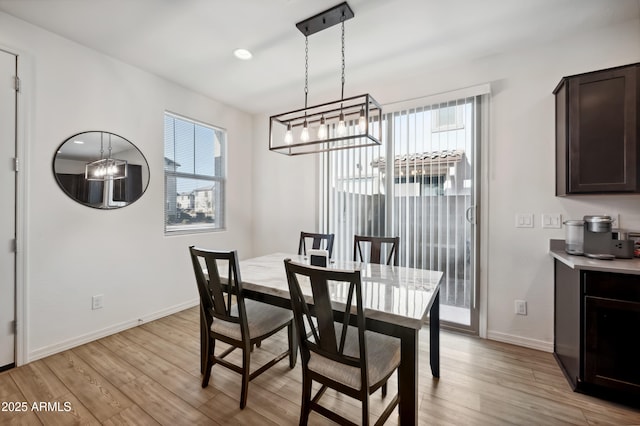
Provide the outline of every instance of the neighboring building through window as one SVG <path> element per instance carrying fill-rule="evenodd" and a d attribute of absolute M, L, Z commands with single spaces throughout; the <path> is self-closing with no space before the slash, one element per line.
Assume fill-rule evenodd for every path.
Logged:
<path fill-rule="evenodd" d="M 174 232 L 185 233 L 224 229 L 225 225 L 226 144 L 226 131 L 222 129 L 170 113 L 165 113 L 164 121 L 165 185 L 165 233 L 169 234 Z"/>

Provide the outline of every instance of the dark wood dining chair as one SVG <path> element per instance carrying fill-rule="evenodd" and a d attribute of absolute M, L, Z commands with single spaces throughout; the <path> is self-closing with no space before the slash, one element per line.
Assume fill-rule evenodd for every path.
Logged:
<path fill-rule="evenodd" d="M 341 425 L 355 425 L 356 423 L 321 405 L 320 400 L 328 387 L 361 401 L 362 407 L 362 418 L 360 424 L 369 425 L 369 396 L 382 386 L 382 398 L 386 397 L 387 381 L 400 364 L 400 339 L 366 330 L 360 271 L 345 271 L 304 265 L 285 259 L 285 268 L 299 341 L 302 362 L 303 382 L 300 424 L 305 426 L 312 410 Z M 328 280 L 346 287 L 347 300 L 341 323 L 334 322 L 334 310 L 331 303 Z M 375 424 L 383 424 L 398 404 L 400 398 L 396 393 Z M 314 319 L 309 306 L 301 289 L 300 282 L 311 285 Z M 312 396 L 312 385 L 314 381 L 322 385 L 316 394 Z M 355 326 L 349 326 L 351 315 L 355 316 Z M 356 315 L 351 313 L 352 303 L 355 299 Z"/>
<path fill-rule="evenodd" d="M 190 246 L 190 252 L 201 302 L 200 305 L 207 332 L 202 354 L 206 357 L 201 387 L 207 387 L 211 374 L 211 370 L 214 364 L 219 364 L 242 375 L 242 384 L 240 402 L 241 409 L 246 406 L 249 382 L 288 355 L 291 369 L 295 366 L 297 354 L 297 337 L 294 330 L 293 315 L 290 310 L 244 298 L 238 260 L 236 251 L 216 251 L 197 248 Z M 250 374 L 250 361 L 252 348 L 263 340 L 286 327 L 288 328 L 288 349 Z M 223 359 L 236 349 L 242 349 L 242 367 Z M 215 356 L 216 339 L 224 342 L 232 346 Z"/>
<path fill-rule="evenodd" d="M 386 264 L 397 266 L 399 265 L 398 253 L 399 237 L 377 237 L 354 235 L 354 242 L 353 261 L 366 261 L 367 257 L 363 255 L 366 251 L 366 246 L 369 245 L 369 251 L 368 262 L 378 264 L 382 264 L 382 246 L 386 247 L 387 251 Z"/>
<path fill-rule="evenodd" d="M 307 241 L 310 240 L 312 244 L 311 249 L 323 249 L 327 250 L 330 258 L 332 257 L 332 253 L 335 234 L 329 233 L 330 234 L 315 233 L 301 232 L 300 236 L 298 254 L 301 255 L 306 255 L 307 245 Z M 324 248 L 321 246 L 324 240 Z"/>

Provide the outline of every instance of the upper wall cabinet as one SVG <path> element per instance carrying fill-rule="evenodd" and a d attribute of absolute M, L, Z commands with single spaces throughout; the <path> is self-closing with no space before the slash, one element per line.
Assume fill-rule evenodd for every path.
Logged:
<path fill-rule="evenodd" d="M 640 63 L 562 78 L 554 91 L 556 104 L 556 196 L 573 194 L 640 192 Z"/>

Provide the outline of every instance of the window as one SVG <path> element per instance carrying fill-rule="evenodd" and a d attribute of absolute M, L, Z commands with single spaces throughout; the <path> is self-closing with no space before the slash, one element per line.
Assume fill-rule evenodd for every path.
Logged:
<path fill-rule="evenodd" d="M 457 104 L 455 105 L 445 106 L 441 105 L 432 109 L 431 114 L 432 132 L 449 131 L 463 129 L 465 121 L 465 110 L 464 105 Z"/>
<path fill-rule="evenodd" d="M 226 144 L 226 131 L 222 129 L 169 113 L 165 113 L 164 122 L 165 217 L 165 235 L 176 232 L 185 233 L 224 229 L 225 225 Z"/>

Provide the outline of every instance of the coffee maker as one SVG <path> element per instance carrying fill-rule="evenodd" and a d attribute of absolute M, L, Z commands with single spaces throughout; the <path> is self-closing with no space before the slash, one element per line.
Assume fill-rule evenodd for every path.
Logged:
<path fill-rule="evenodd" d="M 584 222 L 583 247 L 585 256 L 597 259 L 613 259 L 616 257 L 611 253 L 612 245 L 612 225 L 613 221 L 610 216 L 598 215 L 588 215 L 583 218 Z"/>

